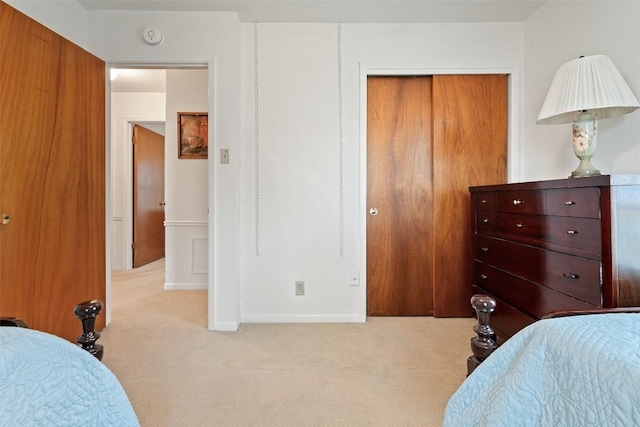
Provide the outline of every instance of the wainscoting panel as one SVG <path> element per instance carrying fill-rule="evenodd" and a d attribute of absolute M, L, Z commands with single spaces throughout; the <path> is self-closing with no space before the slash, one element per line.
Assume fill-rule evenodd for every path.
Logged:
<path fill-rule="evenodd" d="M 208 274 L 208 236 L 191 236 L 192 248 L 192 267 L 191 274 Z"/>
<path fill-rule="evenodd" d="M 166 242 L 165 277 L 165 290 L 208 290 L 208 223 L 204 221 L 165 221 Z"/>

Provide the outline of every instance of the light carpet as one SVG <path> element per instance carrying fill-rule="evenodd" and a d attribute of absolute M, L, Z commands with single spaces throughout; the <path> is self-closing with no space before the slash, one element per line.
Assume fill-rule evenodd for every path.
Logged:
<path fill-rule="evenodd" d="M 163 291 L 165 261 L 161 260 L 133 271 L 114 273 L 112 287 L 112 322 L 102 333 L 100 341 L 105 347 L 104 363 L 114 372 L 124 387 L 143 426 L 440 426 L 446 402 L 465 378 L 467 358 L 470 354 L 469 341 L 475 321 L 470 318 L 437 319 L 430 317 L 372 317 L 365 323 L 313 324 L 242 324 L 238 332 L 213 332 L 206 329 L 206 291 Z"/>

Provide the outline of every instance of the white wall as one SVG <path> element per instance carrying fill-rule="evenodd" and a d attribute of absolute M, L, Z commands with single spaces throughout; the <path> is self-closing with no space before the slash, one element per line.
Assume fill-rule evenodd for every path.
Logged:
<path fill-rule="evenodd" d="M 208 70 L 167 70 L 166 83 L 166 107 L 165 164 L 165 228 L 166 232 L 165 289 L 183 290 L 190 289 L 207 289 L 208 273 L 208 162 L 204 159 L 178 159 L 178 139 L 177 112 L 208 112 Z"/>
<path fill-rule="evenodd" d="M 577 166 L 579 162 L 573 153 L 571 139 L 571 125 L 535 125 L 537 117 L 554 75 L 560 65 L 581 55 L 603 54 L 609 56 L 629 85 L 636 97 L 640 98 L 640 2 L 628 1 L 553 1 L 545 4 L 525 22 L 524 31 L 525 83 L 523 125 L 524 179 L 529 180 L 566 178 Z M 640 110 L 633 113 L 618 117 L 599 121 L 599 149 L 591 162 L 605 174 L 640 173 Z"/>
<path fill-rule="evenodd" d="M 393 70 L 397 73 L 413 74 L 457 71 L 473 73 L 498 69 L 519 73 L 522 59 L 522 24 L 397 25 L 353 24 L 339 26 L 335 24 L 257 24 L 257 37 L 254 24 L 242 24 L 242 61 L 243 78 L 241 227 L 242 231 L 241 258 L 242 285 L 241 292 L 242 322 L 298 321 L 363 321 L 366 315 L 365 286 L 351 287 L 350 280 L 353 271 L 365 278 L 363 192 L 365 188 L 363 147 L 366 143 L 364 133 L 362 70 Z M 256 106 L 255 39 L 258 45 L 258 130 L 256 138 Z M 339 95 L 339 38 L 342 51 L 342 110 Z M 302 279 L 306 286 L 306 296 L 295 296 L 294 283 Z M 519 101 L 512 104 L 512 118 L 518 115 Z M 341 143 L 339 128 L 341 113 L 344 133 Z M 519 100 L 517 86 L 512 98 Z"/>
<path fill-rule="evenodd" d="M 1 0 L 13 7 L 79 46 L 87 50 L 88 30 L 87 11 L 74 0 Z"/>
<path fill-rule="evenodd" d="M 111 271 L 124 270 L 131 267 L 131 252 L 125 248 L 130 247 L 132 239 L 132 178 L 131 174 L 132 156 L 129 127 L 129 122 L 165 122 L 165 93 L 111 92 L 111 195 L 112 205 L 111 214 L 112 228 Z"/>

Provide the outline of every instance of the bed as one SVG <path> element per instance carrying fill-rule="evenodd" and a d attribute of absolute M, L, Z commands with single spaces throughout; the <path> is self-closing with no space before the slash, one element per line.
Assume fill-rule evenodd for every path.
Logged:
<path fill-rule="evenodd" d="M 590 314 L 583 312 L 568 316 L 557 314 L 536 322 L 521 330 L 489 355 L 474 369 L 448 402 L 443 423 L 444 427 L 485 426 L 622 426 L 640 425 L 640 314 L 628 312 L 634 310 L 614 310 L 614 312 Z"/>
<path fill-rule="evenodd" d="M 30 329 L 18 319 L 4 318 L 0 330 L 0 426 L 116 426 L 120 427 L 139 426 L 139 422 L 124 390 L 115 376 L 99 359 L 95 351 L 95 340 L 87 349 L 80 341 L 87 338 L 85 332 L 78 340 L 78 345 L 48 333 Z M 91 341 L 95 336 L 89 336 Z"/>

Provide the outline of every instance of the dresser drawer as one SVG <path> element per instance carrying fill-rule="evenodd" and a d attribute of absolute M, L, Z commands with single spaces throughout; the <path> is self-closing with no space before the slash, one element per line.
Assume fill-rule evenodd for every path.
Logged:
<path fill-rule="evenodd" d="M 475 215 L 476 227 L 476 233 L 481 234 L 487 232 L 496 230 L 496 212 L 490 211 L 476 211 Z"/>
<path fill-rule="evenodd" d="M 474 209 L 477 210 L 486 211 L 495 210 L 496 206 L 496 194 L 493 192 L 479 192 L 474 194 Z"/>
<path fill-rule="evenodd" d="M 597 187 L 587 187 L 585 188 L 561 189 L 551 189 L 546 191 L 546 214 L 551 215 L 592 218 L 600 218 L 601 207 L 600 206 L 600 189 Z"/>
<path fill-rule="evenodd" d="M 478 261 L 475 262 L 475 278 L 474 283 L 499 298 L 534 317 L 540 318 L 555 310 L 586 310 L 600 307 L 571 297 L 562 293 L 546 287 L 523 279 Z"/>
<path fill-rule="evenodd" d="M 479 235 L 476 236 L 475 253 L 476 259 L 497 268 L 545 286 L 596 306 L 601 306 L 601 262 L 543 249 Z"/>
<path fill-rule="evenodd" d="M 599 219 L 533 215 L 506 213 L 499 212 L 494 220 L 495 224 L 491 230 L 514 236 L 526 237 L 593 252 L 601 253 L 601 224 Z"/>
<path fill-rule="evenodd" d="M 497 193 L 497 210 L 503 212 L 525 213 L 534 214 L 544 214 L 545 196 L 545 191 L 523 190 L 525 191 L 506 191 Z"/>

